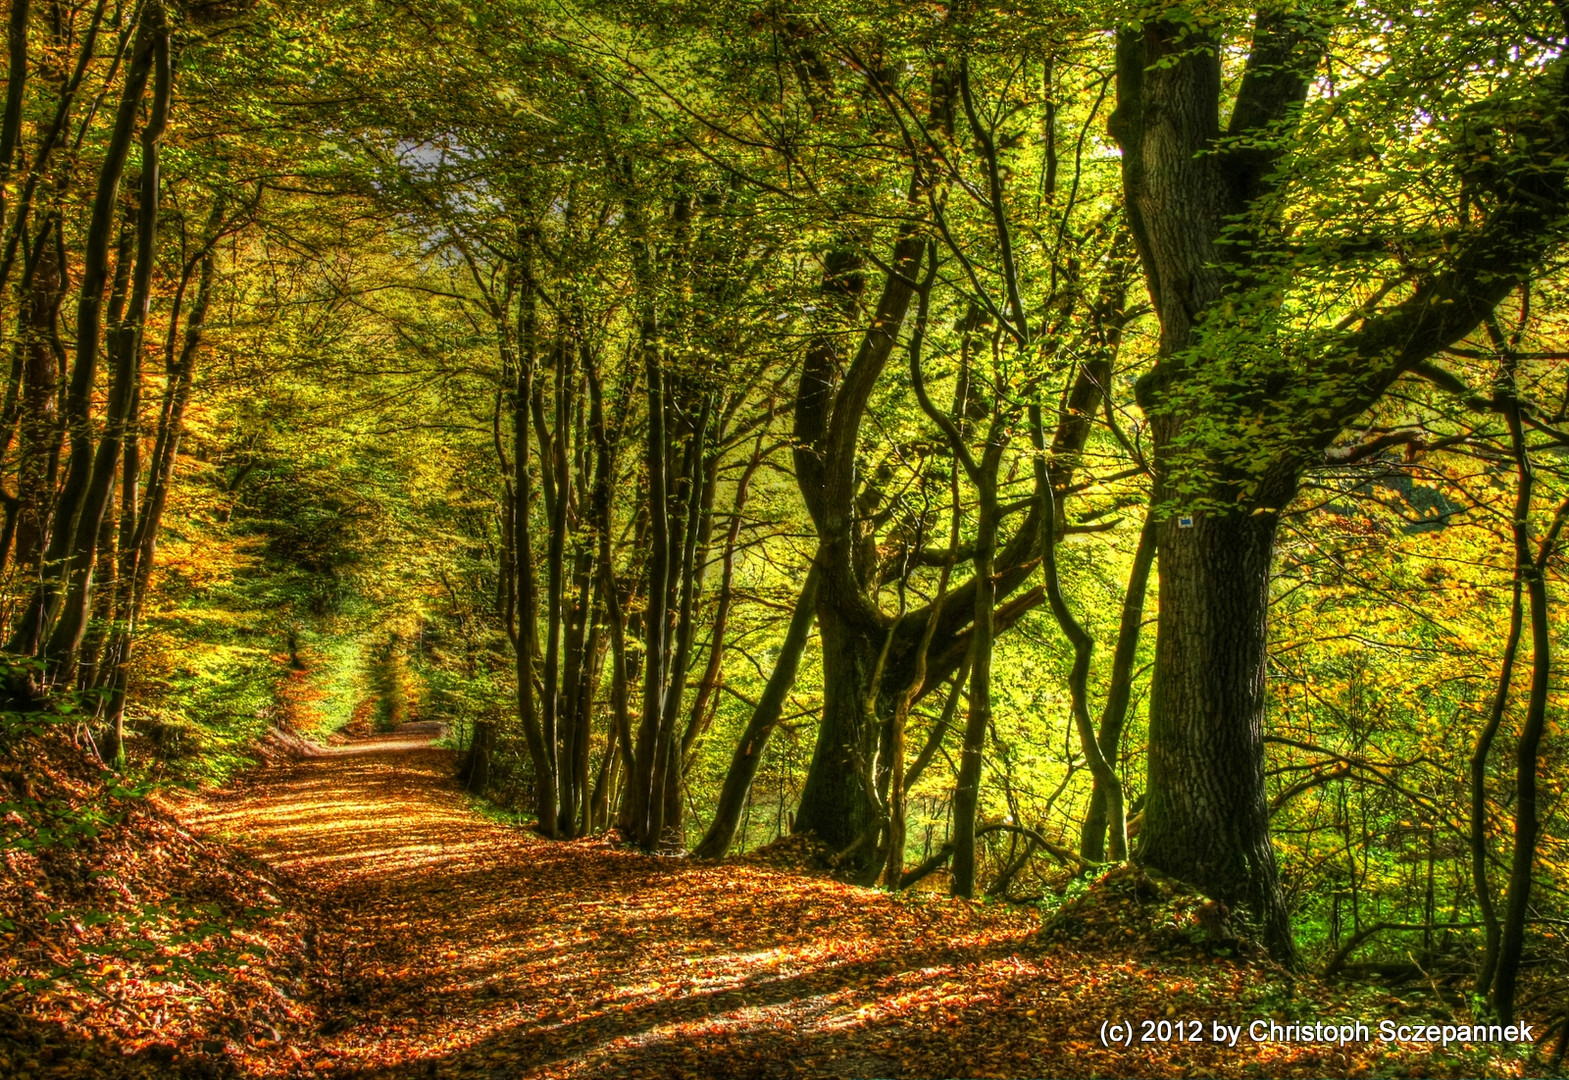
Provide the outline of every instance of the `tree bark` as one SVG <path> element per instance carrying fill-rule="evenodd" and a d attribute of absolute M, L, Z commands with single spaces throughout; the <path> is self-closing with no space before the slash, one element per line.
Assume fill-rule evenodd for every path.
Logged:
<path fill-rule="evenodd" d="M 65 295 L 58 224 L 51 218 L 46 224 L 47 237 L 42 237 L 30 279 L 23 282 L 26 299 L 23 330 L 16 345 L 23 359 L 16 495 L 19 504 L 15 543 L 15 560 L 18 571 L 37 583 L 44 572 L 40 560 L 47 545 L 58 462 L 59 435 L 58 392 L 60 362 L 57 350 L 59 308 Z"/>
<path fill-rule="evenodd" d="M 968 898 L 974 894 L 976 866 L 976 832 L 984 747 L 992 716 L 990 690 L 994 635 L 993 613 L 997 597 L 993 567 L 998 525 L 996 485 L 996 462 L 982 462 L 982 469 L 991 466 L 986 475 L 971 475 L 979 497 L 974 561 L 974 618 L 969 655 L 970 685 L 969 711 L 964 731 L 958 772 L 953 798 L 953 822 L 950 838 L 953 845 L 952 895 Z"/>
<path fill-rule="evenodd" d="M 1529 550 L 1529 517 L 1515 520 L 1516 558 L 1525 560 L 1519 571 L 1529 603 L 1532 656 L 1531 676 L 1524 719 L 1516 749 L 1514 848 L 1499 935 L 1490 1006 L 1502 1024 L 1514 1022 L 1519 977 L 1541 826 L 1538 807 L 1538 771 L 1541 741 L 1544 735 L 1552 669 L 1550 616 L 1546 569 L 1569 511 L 1569 500 L 1559 508 L 1535 558 Z M 1508 384 L 1504 389 L 1504 410 L 1520 477 L 1521 507 L 1528 516 L 1533 469 L 1525 439 L 1514 377 L 1513 356 L 1508 357 Z"/>
<path fill-rule="evenodd" d="M 879 657 L 888 633 L 885 617 L 871 602 L 858 575 L 855 459 L 860 423 L 873 388 L 892 351 L 912 300 L 925 241 L 908 229 L 897 242 L 872 324 L 840 381 L 837 377 L 834 339 L 818 339 L 809 346 L 796 411 L 796 477 L 819 536 L 818 565 L 823 577 L 818 596 L 818 624 L 823 653 L 824 708 L 794 827 L 797 833 L 812 833 L 835 850 L 845 850 L 861 836 L 878 813 L 871 793 L 865 791 L 856 760 L 867 740 L 868 701 L 880 712 L 890 686 L 878 686 Z M 841 305 L 858 290 L 859 273 L 854 260 L 829 258 L 823 293 Z"/>
<path fill-rule="evenodd" d="M 1190 527 L 1174 516 L 1159 525 L 1159 609 L 1155 669 L 1151 691 L 1147 798 L 1139 841 L 1139 862 L 1182 879 L 1229 905 L 1245 905 L 1259 919 L 1267 946 L 1278 957 L 1293 957 L 1294 950 L 1269 833 L 1263 749 L 1268 597 L 1276 515 L 1198 514 Z"/>

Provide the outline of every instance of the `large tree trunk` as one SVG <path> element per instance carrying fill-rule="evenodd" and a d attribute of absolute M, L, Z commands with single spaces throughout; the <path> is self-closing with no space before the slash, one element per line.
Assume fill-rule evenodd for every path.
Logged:
<path fill-rule="evenodd" d="M 816 742 L 795 821 L 795 833 L 811 833 L 838 852 L 851 847 L 874 822 L 878 811 L 865 785 L 857 758 L 864 762 L 868 744 L 875 740 L 876 732 L 870 718 L 868 696 L 877 692 L 876 671 L 883 640 L 867 633 L 864 626 L 847 619 L 826 588 L 820 588 L 817 610 L 823 674 L 823 708 Z"/>
<path fill-rule="evenodd" d="M 1265 189 L 1276 149 L 1220 148 L 1222 29 L 1157 19 L 1119 34 L 1117 53 L 1118 106 L 1108 127 L 1123 149 L 1123 182 L 1130 227 L 1161 326 L 1159 361 L 1139 386 L 1139 401 L 1153 420 L 1156 482 L 1152 506 L 1180 505 L 1158 525 L 1160 610 L 1151 698 L 1147 800 L 1138 858 L 1226 901 L 1244 904 L 1262 925 L 1272 953 L 1290 963 L 1295 956 L 1268 831 L 1263 748 L 1265 651 L 1270 563 L 1278 514 L 1295 488 L 1293 465 L 1277 467 L 1270 498 L 1224 461 L 1225 439 L 1211 461 L 1192 449 L 1197 421 L 1214 427 L 1255 421 L 1241 397 L 1254 387 L 1229 385 L 1225 371 L 1189 351 L 1199 342 L 1198 324 L 1234 284 L 1219 242 L 1228 219 L 1247 210 Z M 1309 22 L 1261 14 L 1227 134 L 1243 136 L 1287 121 L 1302 98 L 1316 57 Z M 1199 469 L 1210 488 L 1197 494 L 1171 479 L 1181 469 Z M 1189 515 L 1195 493 L 1214 511 Z"/>
<path fill-rule="evenodd" d="M 1158 573 L 1160 604 L 1150 710 L 1148 791 L 1138 855 L 1145 865 L 1165 871 L 1226 902 L 1245 905 L 1260 920 L 1268 947 L 1276 956 L 1291 957 L 1294 952 L 1268 828 L 1269 817 L 1264 780 L 1265 649 L 1271 563 L 1277 516 L 1232 513 L 1170 518 L 1160 525 Z"/>
<path fill-rule="evenodd" d="M 1467 335 L 1542 259 L 1559 236 L 1553 225 L 1569 197 L 1563 156 L 1569 132 L 1558 120 L 1568 91 L 1561 70 L 1544 70 L 1533 86 L 1496 101 L 1523 133 L 1510 150 L 1510 165 L 1489 167 L 1509 180 L 1487 187 L 1488 212 L 1448 244 L 1442 261 L 1426 270 L 1408 296 L 1368 315 L 1320 356 L 1310 347 L 1286 360 L 1251 302 L 1278 230 L 1283 201 L 1273 197 L 1298 113 L 1328 37 L 1328 27 L 1285 9 L 1260 11 L 1253 23 L 1251 48 L 1225 130 L 1221 128 L 1223 27 L 1157 17 L 1118 34 L 1117 107 L 1108 126 L 1121 147 L 1125 209 L 1161 328 L 1159 360 L 1137 389 L 1155 438 L 1156 505 L 1169 515 L 1160 524 L 1160 607 L 1151 708 L 1148 799 L 1140 856 L 1151 864 L 1250 908 L 1279 959 L 1296 961 L 1268 838 L 1263 786 L 1264 664 L 1271 549 L 1278 515 L 1292 499 L 1303 471 L 1407 370 L 1432 373 L 1428 358 Z M 1235 336 L 1220 348 L 1202 346 L 1222 334 Z"/>
<path fill-rule="evenodd" d="M 882 290 L 871 326 L 864 332 L 853 360 L 841 370 L 838 328 L 808 345 L 795 412 L 795 461 L 797 481 L 820 538 L 817 564 L 823 577 L 816 606 L 822 650 L 824 703 L 817 739 L 795 822 L 795 832 L 810 832 L 841 852 L 863 837 L 879 812 L 862 776 L 876 746 L 878 724 L 872 722 L 898 688 L 886 677 L 879 679 L 879 659 L 889 634 L 885 618 L 864 590 L 865 560 L 857 557 L 864 527 L 857 517 L 858 472 L 855 466 L 861 422 L 869 397 L 893 349 L 916 291 L 913 279 L 918 272 L 926 243 L 909 228 L 899 236 Z M 824 305 L 849 315 L 864 284 L 858 258 L 837 250 L 825 260 Z M 876 854 L 863 848 L 864 862 Z"/>

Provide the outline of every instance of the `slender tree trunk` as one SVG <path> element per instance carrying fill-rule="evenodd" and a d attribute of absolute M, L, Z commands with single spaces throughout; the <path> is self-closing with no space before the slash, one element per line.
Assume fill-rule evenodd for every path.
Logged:
<path fill-rule="evenodd" d="M 25 89 L 29 74 L 28 46 L 29 0 L 13 0 L 7 30 L 8 61 L 7 68 L 7 90 L 3 115 L 0 119 L 0 226 L 6 224 L 10 185 L 15 154 L 20 138 Z"/>
<path fill-rule="evenodd" d="M 943 612 L 952 570 L 958 558 L 961 511 L 958 469 L 951 472 L 948 550 L 940 571 L 935 599 L 916 651 L 913 670 L 907 686 L 898 693 L 890 719 L 886 763 L 887 782 L 888 842 L 881 884 L 892 892 L 902 888 L 907 831 L 906 727 L 914 698 L 926 681 L 927 658 Z M 928 248 L 927 271 L 920 290 L 917 317 L 909 346 L 911 379 L 924 409 L 932 411 L 922 375 L 922 351 L 928 325 L 932 287 L 936 280 L 937 260 L 935 245 Z M 959 431 L 949 423 L 942 425 L 951 440 Z M 962 378 L 956 380 L 956 401 L 959 395 Z"/>
<path fill-rule="evenodd" d="M 1107 809 L 1107 819 L 1110 830 L 1110 854 L 1113 861 L 1121 862 L 1127 859 L 1127 838 L 1122 786 L 1113 761 L 1104 756 L 1088 713 L 1088 679 L 1094 641 L 1070 610 L 1061 588 L 1056 561 L 1057 534 L 1054 525 L 1045 530 L 1042 541 L 1042 560 L 1046 591 L 1055 620 L 1073 647 L 1074 661 L 1070 676 L 1070 708 L 1082 749 L 1096 785 L 1101 790 Z M 1031 426 L 1037 455 L 1035 465 L 1037 484 L 1043 498 L 1051 504 L 1043 517 L 1054 524 L 1058 515 L 1044 457 L 1045 442 L 1039 407 L 1031 407 Z"/>
<path fill-rule="evenodd" d="M 117 632 L 117 643 L 110 652 L 114 668 L 106 719 L 117 732 L 123 732 L 130 663 L 155 560 L 162 519 L 172 487 L 183 430 L 183 422 L 190 396 L 196 359 L 202 343 L 215 278 L 216 256 L 212 249 L 221 223 L 223 199 L 218 200 L 209 221 L 209 245 L 201 257 L 196 298 L 185 326 L 183 343 L 175 363 L 169 367 L 145 493 L 122 575 L 129 594 Z"/>
<path fill-rule="evenodd" d="M 656 749 L 655 791 L 663 791 L 664 802 L 659 841 L 674 847 L 684 846 L 684 806 L 683 745 L 680 719 L 696 632 L 696 601 L 702 585 L 702 564 L 708 544 L 707 524 L 711 519 L 711 497 L 710 470 L 705 464 L 709 428 L 712 417 L 712 395 L 704 391 L 697 421 L 688 434 L 683 478 L 686 488 L 680 525 L 680 559 L 676 569 L 675 623 L 674 642 L 661 708 L 660 742 Z"/>
<path fill-rule="evenodd" d="M 142 98 L 155 66 L 166 69 L 168 52 L 167 30 L 158 18 L 161 9 L 155 5 L 144 13 L 136 32 L 131 63 L 127 68 L 115 121 L 98 178 L 85 245 L 76 324 L 76 354 L 66 400 L 65 421 L 70 433 L 72 451 L 65 483 L 57 501 L 43 561 L 46 572 L 27 604 L 6 651 L 36 656 L 55 616 L 61 590 L 61 568 L 73 549 L 92 470 L 93 436 L 90 414 L 92 392 L 103 325 L 102 308 L 109 270 L 108 257 L 123 172 L 134 134 Z M 92 521 L 87 530 L 90 537 L 96 535 L 97 521 Z M 156 186 L 156 165 L 150 178 Z M 167 111 L 167 86 L 163 108 Z"/>
<path fill-rule="evenodd" d="M 749 803 L 750 788 L 759 768 L 769 739 L 782 714 L 784 704 L 794 683 L 800 660 L 806 649 L 817 613 L 817 596 L 821 574 L 814 560 L 804 583 L 772 673 L 735 750 L 716 806 L 714 819 L 692 854 L 700 858 L 717 859 L 724 857 L 733 842 L 742 816 Z"/>
<path fill-rule="evenodd" d="M 1488 875 L 1489 858 L 1487 796 L 1488 759 L 1506 710 L 1523 627 L 1523 597 L 1525 580 L 1530 563 L 1529 526 L 1534 478 L 1528 459 L 1517 455 L 1517 490 L 1512 523 L 1514 543 L 1514 564 L 1509 627 L 1506 633 L 1498 680 L 1486 721 L 1478 735 L 1470 762 L 1470 847 L 1472 882 L 1485 933 L 1484 951 L 1474 987 L 1479 996 L 1490 1001 L 1501 946 L 1501 928 Z M 1508 403 L 1512 437 L 1519 426 L 1518 402 Z"/>
<path fill-rule="evenodd" d="M 1533 662 L 1525 718 L 1516 749 L 1514 848 L 1501 925 L 1491 1003 L 1494 1013 L 1504 1025 L 1514 1022 L 1519 977 L 1540 831 L 1538 804 L 1538 772 L 1541 740 L 1544 734 L 1552 668 L 1549 600 L 1545 569 L 1569 510 L 1568 500 L 1560 508 L 1535 560 L 1521 540 L 1529 537 L 1529 520 L 1516 520 L 1516 555 L 1526 559 L 1522 574 L 1529 604 Z M 1526 497 L 1521 500 L 1529 510 L 1528 485 L 1533 474 L 1511 372 L 1510 387 L 1504 412 Z"/>
<path fill-rule="evenodd" d="M 554 837 L 558 819 L 557 788 L 554 751 L 544 737 L 535 690 L 535 664 L 538 650 L 537 583 L 530 518 L 533 498 L 530 465 L 530 410 L 534 392 L 534 370 L 537 354 L 536 297 L 526 238 L 521 277 L 518 347 L 514 365 L 516 376 L 512 389 L 513 469 L 513 579 L 516 584 L 517 635 L 515 644 L 516 684 L 519 714 L 534 771 L 536 817 L 541 834 Z"/>
<path fill-rule="evenodd" d="M 53 156 L 67 146 L 71 112 L 75 97 L 90 63 L 101 55 L 96 46 L 108 0 L 97 0 L 87 28 L 76 45 L 76 65 L 69 77 L 62 80 L 52 120 L 38 141 L 39 149 L 28 169 L 28 176 L 14 210 L 8 207 L 10 191 L 15 188 L 15 149 L 20 133 L 26 78 L 8 79 L 7 108 L 4 125 L 12 140 L 4 157 L 9 166 L 0 172 L 0 188 L 6 189 L 0 199 L 0 291 L 7 286 L 24 233 L 30 228 L 33 199 L 41 183 L 45 180 Z M 25 26 L 31 4 L 17 0 L 11 11 L 11 71 L 27 73 Z M 65 196 L 71 181 L 70 170 L 60 170 L 56 185 L 56 196 Z M 106 81 L 112 83 L 123 55 L 124 41 L 110 63 Z M 57 32 L 55 45 L 67 44 Z M 16 48 L 21 45 L 20 68 Z M 15 32 L 19 28 L 24 36 L 19 40 Z"/>
<path fill-rule="evenodd" d="M 23 329 L 16 346 L 23 361 L 16 493 L 19 505 L 14 555 L 18 571 L 37 582 L 44 571 L 40 561 L 47 543 L 55 483 L 54 470 L 59 442 L 58 385 L 61 366 L 56 348 L 59 310 L 65 292 L 56 224 L 49 218 L 29 281 L 22 282 L 26 301 Z"/>
<path fill-rule="evenodd" d="M 1097 737 L 1100 753 L 1114 769 L 1119 759 L 1122 735 L 1132 694 L 1134 667 L 1141 633 L 1149 575 L 1156 555 L 1157 519 L 1151 511 L 1146 517 L 1134 555 L 1124 599 L 1108 688 Z M 1105 860 L 1108 819 L 1107 788 L 1096 778 L 1081 832 L 1080 855 L 1088 861 L 1098 863 Z"/>
<path fill-rule="evenodd" d="M 129 311 L 110 339 L 112 369 L 104 429 L 94 457 L 90 479 L 83 493 L 69 564 L 68 592 L 46 647 L 45 655 L 59 675 L 69 680 L 86 627 L 91 594 L 97 534 L 113 487 L 139 378 L 143 330 L 150 306 L 157 255 L 158 221 L 161 195 L 160 150 L 168 122 L 172 85 L 169 31 L 161 5 L 154 4 L 142 16 L 151 23 L 153 95 L 149 118 L 140 138 L 142 155 L 138 207 L 138 243 Z"/>
<path fill-rule="evenodd" d="M 647 566 L 648 597 L 644 620 L 644 667 L 641 720 L 637 736 L 635 768 L 631 781 L 631 841 L 650 848 L 658 845 L 663 824 L 664 796 L 658 751 L 669 744 L 660 742 L 660 729 L 663 718 L 663 691 L 666 684 L 668 609 L 672 568 L 666 462 L 666 412 L 663 375 L 656 336 L 657 328 L 651 312 L 644 317 L 643 356 L 647 406 L 645 463 L 647 468 L 650 544 Z"/>
<path fill-rule="evenodd" d="M 991 676 L 996 589 L 993 568 L 998 522 L 995 465 L 988 475 L 973 476 L 979 500 L 973 569 L 975 582 L 974 617 L 969 655 L 970 698 L 953 801 L 953 821 L 950 838 L 954 848 L 951 891 L 955 897 L 973 897 L 976 871 L 976 831 L 985 740 L 991 724 Z"/>
<path fill-rule="evenodd" d="M 697 686 L 693 703 L 681 742 L 683 769 L 697 741 L 707 729 L 712 720 L 717 696 L 723 677 L 722 669 L 730 611 L 734 597 L 734 570 L 736 550 L 744 519 L 744 511 L 752 480 L 762 460 L 762 434 L 760 432 L 750 460 L 737 484 L 721 561 L 721 579 L 712 621 L 706 666 Z M 708 481 L 710 496 L 716 486 L 713 476 Z"/>
<path fill-rule="evenodd" d="M 570 483 L 567 468 L 570 408 L 568 367 L 574 352 L 567 342 L 557 342 L 550 352 L 553 357 L 553 403 L 556 425 L 553 433 L 546 423 L 543 384 L 536 385 L 532 406 L 536 436 L 539 441 L 541 482 L 546 520 L 546 637 L 542 678 L 541 710 L 543 742 L 556 785 L 557 834 L 570 838 L 575 799 L 569 753 L 563 762 L 563 707 L 564 701 L 562 639 L 563 624 L 567 616 L 566 577 L 566 545 Z"/>
<path fill-rule="evenodd" d="M 615 480 L 622 423 L 618 422 L 613 429 L 607 425 L 599 372 L 595 363 L 585 363 L 585 374 L 590 398 L 589 431 L 596 452 L 596 481 L 589 511 L 597 542 L 597 574 L 609 631 L 611 663 L 611 733 L 605 753 L 619 759 L 609 765 L 602 792 L 605 804 L 600 820 L 608 827 L 616 779 L 634 776 L 634 769 L 628 686 L 630 674 L 626 643 L 627 621 L 612 556 L 613 510 L 612 488 Z M 633 391 L 629 381 L 621 387 L 624 397 Z"/>

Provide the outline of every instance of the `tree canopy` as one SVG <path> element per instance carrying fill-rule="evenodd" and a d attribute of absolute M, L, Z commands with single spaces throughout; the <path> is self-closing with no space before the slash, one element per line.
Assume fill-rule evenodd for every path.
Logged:
<path fill-rule="evenodd" d="M 0 160 L 0 353 L 9 371 L 0 423 L 0 609 L 7 741 L 65 719 L 123 776 L 178 783 L 227 778 L 271 728 L 311 735 L 426 719 L 445 724 L 469 790 L 559 841 L 606 833 L 645 851 L 715 859 L 806 835 L 822 868 L 853 883 L 1051 906 L 1081 877 L 1125 860 L 1203 891 L 1287 967 L 1409 964 L 1464 981 L 1486 1014 L 1511 1021 L 1532 971 L 1561 988 L 1569 859 L 1561 666 L 1569 420 L 1563 257 L 1569 237 L 1569 16 L 1560 4 L 1056 4 L 329 0 L 12 0 Z"/>

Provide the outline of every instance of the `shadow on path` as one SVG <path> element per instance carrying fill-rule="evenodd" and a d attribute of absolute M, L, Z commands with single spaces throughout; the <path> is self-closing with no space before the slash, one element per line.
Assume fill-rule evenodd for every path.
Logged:
<path fill-rule="evenodd" d="M 477 815 L 452 780 L 453 755 L 429 746 L 430 734 L 399 730 L 268 771 L 240 790 L 211 799 L 189 817 L 194 827 L 246 847 L 310 894 L 328 921 L 315 945 L 331 979 L 321 1009 L 335 1019 L 300 1068 L 346 1076 L 679 1075 L 903 1075 L 904 1022 L 879 1025 L 874 1019 L 888 1001 L 927 994 L 937 1001 L 962 973 L 1002 964 L 1020 981 L 1043 976 L 1044 966 L 1017 958 L 1033 920 L 941 900 L 901 900 L 828 881 L 748 866 L 705 866 L 618 850 L 598 840 L 552 843 Z M 947 1071 L 965 1075 L 975 1063 L 955 1060 Z"/>

